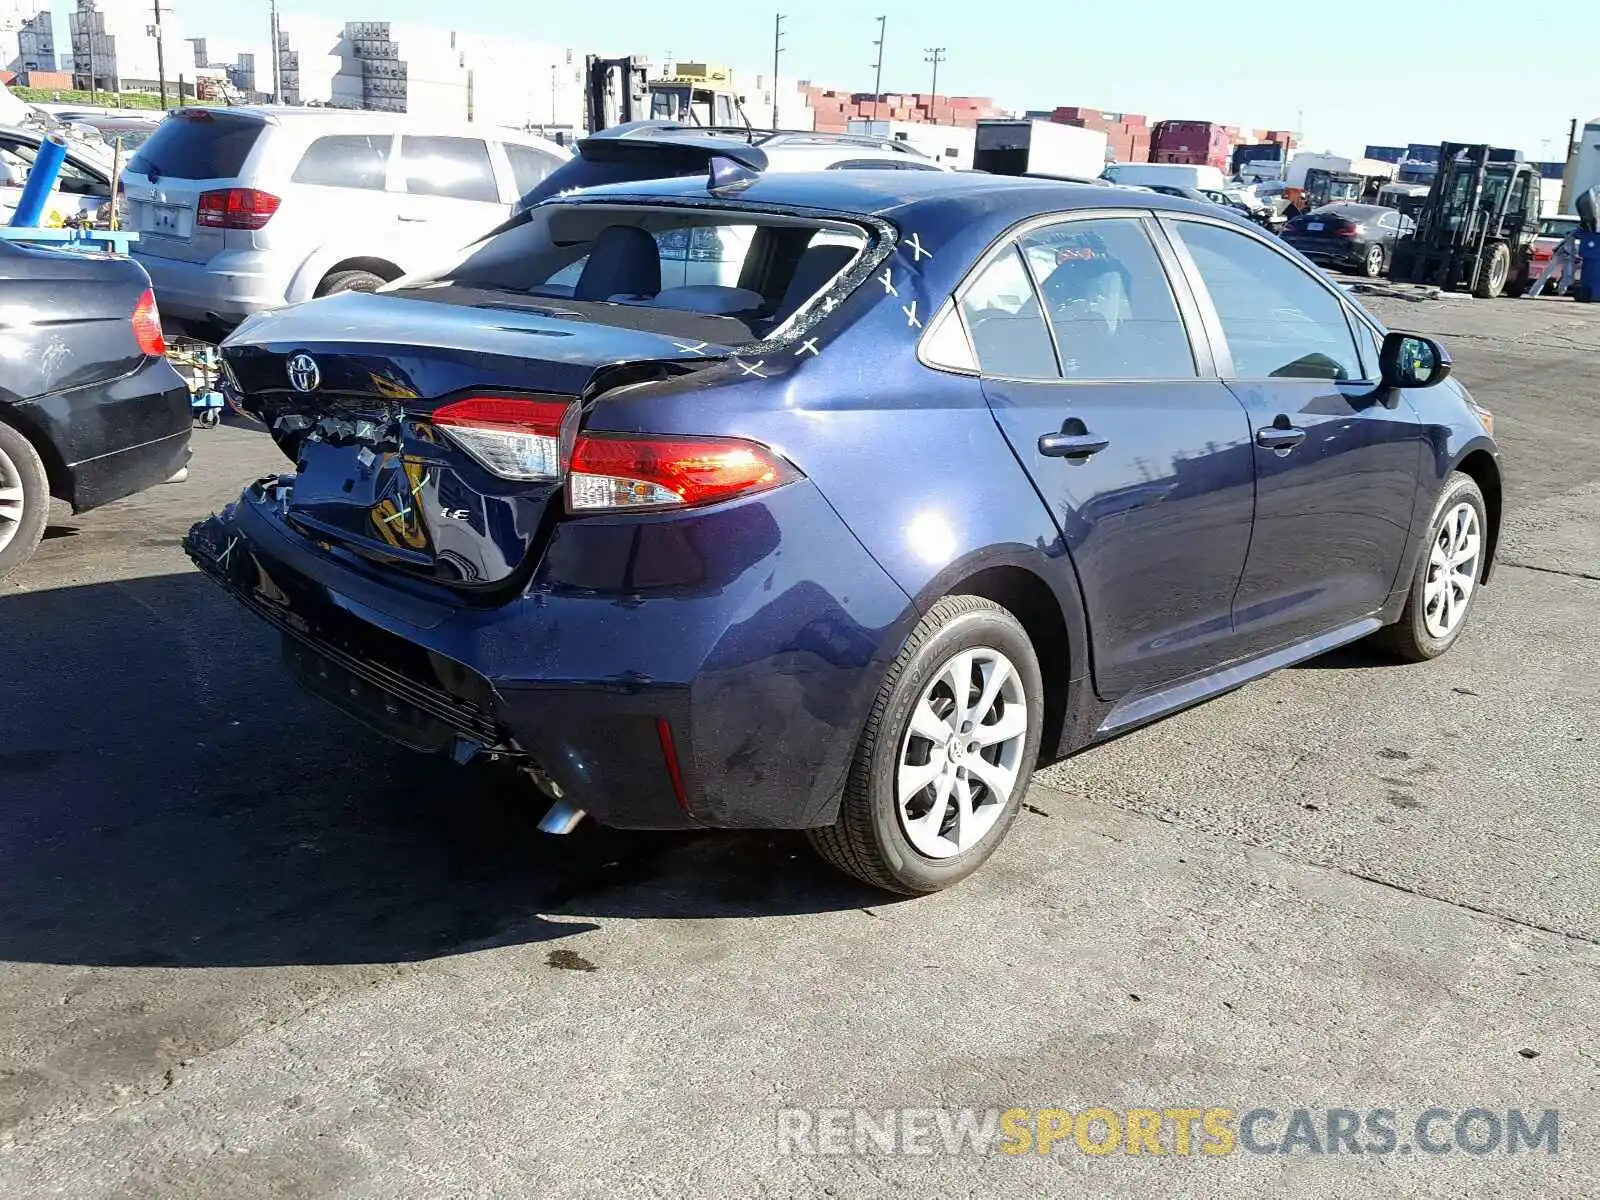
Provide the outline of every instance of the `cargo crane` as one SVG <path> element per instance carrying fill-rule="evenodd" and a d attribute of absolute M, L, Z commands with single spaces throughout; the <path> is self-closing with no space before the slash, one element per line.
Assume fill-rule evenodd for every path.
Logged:
<path fill-rule="evenodd" d="M 1510 153 L 1484 144 L 1444 143 L 1440 146 L 1438 169 L 1426 199 L 1416 214 L 1417 230 L 1396 245 L 1389 275 L 1394 280 L 1436 285 L 1447 290 L 1465 290 L 1480 298 L 1494 298 L 1508 290 L 1519 291 L 1529 283 L 1530 250 L 1541 223 L 1541 176 L 1536 167 Z"/>

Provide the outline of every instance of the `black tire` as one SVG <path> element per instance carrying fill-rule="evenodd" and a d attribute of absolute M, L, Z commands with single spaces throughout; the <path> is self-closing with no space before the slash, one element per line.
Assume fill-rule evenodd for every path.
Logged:
<path fill-rule="evenodd" d="M 1017 815 L 1039 753 L 1043 708 L 1043 685 L 1037 658 L 1028 635 L 1012 614 L 992 601 L 972 596 L 948 596 L 938 601 L 913 631 L 900 655 L 889 669 L 868 718 L 851 767 L 835 825 L 808 831 L 809 841 L 822 858 L 844 872 L 885 891 L 908 895 L 928 894 L 956 884 L 976 871 L 999 845 Z M 1027 727 L 1016 778 L 1002 811 L 977 843 L 948 858 L 929 857 L 914 847 L 903 828 L 896 793 L 900 752 L 907 739 L 911 714 L 925 690 L 960 651 L 991 648 L 1004 654 L 1016 670 L 1027 712 Z"/>
<path fill-rule="evenodd" d="M 1375 243 L 1368 248 L 1362 264 L 1362 273 L 1366 278 L 1373 279 L 1379 278 L 1384 274 L 1385 260 L 1386 256 L 1381 243 Z"/>
<path fill-rule="evenodd" d="M 42 539 L 49 518 L 50 490 L 46 470 L 34 446 L 16 429 L 0 421 L 0 488 L 21 487 L 21 510 L 19 519 L 0 518 L 13 527 L 11 535 L 0 552 L 0 579 L 29 560 Z"/>
<path fill-rule="evenodd" d="M 348 291 L 371 293 L 389 281 L 374 272 L 362 270 L 351 270 L 336 273 L 327 277 L 323 284 L 320 294 L 325 296 Z"/>
<path fill-rule="evenodd" d="M 1404 661 L 1423 662 L 1439 657 L 1451 648 L 1464 630 L 1480 590 L 1475 585 L 1466 599 L 1462 613 L 1445 637 L 1436 637 L 1427 627 L 1425 590 L 1432 571 L 1431 553 L 1441 537 L 1446 518 L 1464 503 L 1475 509 L 1480 541 L 1475 576 L 1480 583 L 1489 542 L 1489 527 L 1484 499 L 1478 484 L 1468 475 L 1455 471 L 1447 480 L 1431 517 L 1425 542 L 1404 609 L 1398 621 L 1375 634 L 1372 641 Z"/>
<path fill-rule="evenodd" d="M 1511 262 L 1510 248 L 1504 243 L 1496 242 L 1486 247 L 1478 277 L 1473 293 L 1479 299 L 1493 299 L 1501 295 L 1509 278 Z"/>

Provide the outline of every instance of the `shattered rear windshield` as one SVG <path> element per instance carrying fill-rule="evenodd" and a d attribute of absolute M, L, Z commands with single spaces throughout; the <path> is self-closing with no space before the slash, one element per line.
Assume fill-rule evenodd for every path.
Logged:
<path fill-rule="evenodd" d="M 688 335 L 698 333 L 724 343 L 768 339 L 843 275 L 869 245 L 868 231 L 861 226 L 784 214 L 683 206 L 558 203 L 539 206 L 527 222 L 510 227 L 469 248 L 458 261 L 430 275 L 402 280 L 387 290 L 443 300 L 433 292 L 450 289 L 454 303 L 497 304 L 561 311 L 606 324 L 646 328 L 669 326 Z"/>

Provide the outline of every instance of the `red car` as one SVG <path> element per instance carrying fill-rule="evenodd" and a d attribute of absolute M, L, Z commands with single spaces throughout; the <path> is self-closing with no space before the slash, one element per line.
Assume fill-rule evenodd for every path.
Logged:
<path fill-rule="evenodd" d="M 1530 247 L 1527 286 L 1531 287 L 1545 268 L 1562 240 L 1578 228 L 1578 218 L 1573 215 L 1542 218 L 1538 235 Z"/>

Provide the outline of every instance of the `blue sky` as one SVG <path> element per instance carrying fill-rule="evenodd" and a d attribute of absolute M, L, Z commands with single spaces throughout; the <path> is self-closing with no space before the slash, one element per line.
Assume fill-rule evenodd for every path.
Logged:
<path fill-rule="evenodd" d="M 1561 157 L 1569 121 L 1600 115 L 1600 77 L 1583 55 L 1600 44 L 1600 6 L 1445 0 L 1399 0 L 1393 3 L 1146 0 L 1062 3 L 1058 0 L 869 0 L 865 3 L 814 0 L 789 4 L 781 75 L 854 90 L 871 90 L 876 14 L 887 15 L 884 90 L 928 90 L 924 47 L 947 47 L 938 85 L 943 93 L 991 95 L 1010 109 L 1074 104 L 1260 127 L 1303 129 L 1308 149 L 1359 153 L 1365 143 L 1478 139 L 1517 147 L 1532 158 Z M 701 58 L 765 72 L 770 66 L 774 6 L 664 0 L 462 0 L 448 7 L 430 0 L 284 0 L 284 11 L 425 22 L 556 42 L 596 53 Z M 175 0 L 193 33 L 241 37 L 267 27 L 267 0 Z"/>

